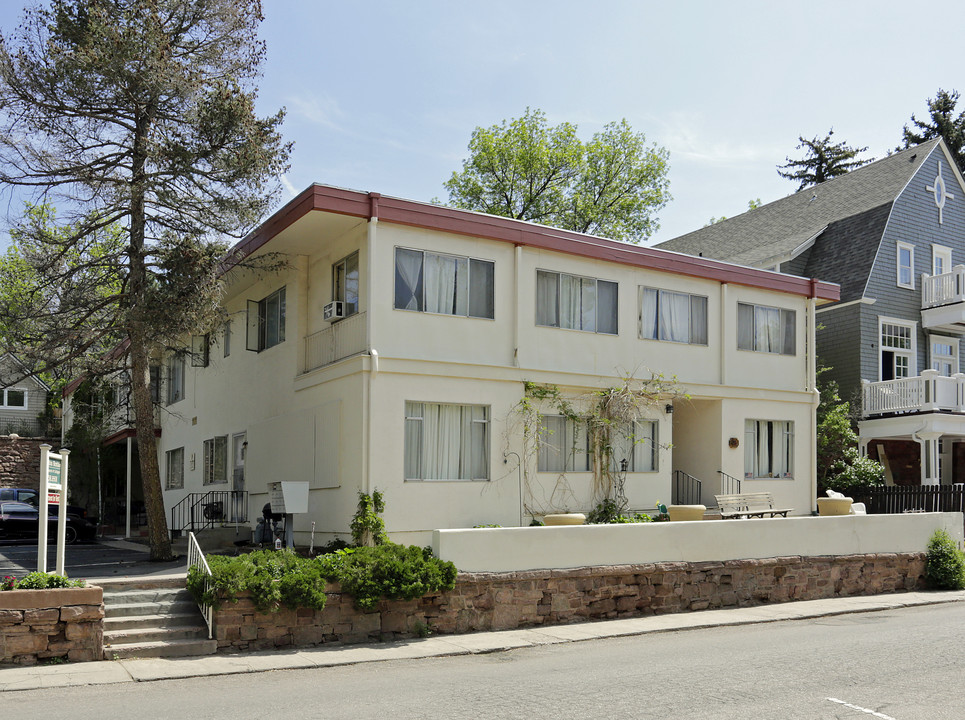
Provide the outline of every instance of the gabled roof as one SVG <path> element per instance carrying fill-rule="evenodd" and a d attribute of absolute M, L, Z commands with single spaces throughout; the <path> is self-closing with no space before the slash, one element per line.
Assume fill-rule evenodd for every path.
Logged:
<path fill-rule="evenodd" d="M 30 378 L 41 387 L 48 391 L 51 389 L 41 378 L 36 375 L 16 356 L 10 351 L 0 355 L 0 366 L 5 362 L 11 362 L 16 365 L 20 372 L 17 382 L 23 379 Z M 4 387 L 3 382 L 5 378 L 0 377 L 0 388 Z"/>
<path fill-rule="evenodd" d="M 658 248 L 758 267 L 768 267 L 791 258 L 832 225 L 853 216 L 878 217 L 883 207 L 889 208 L 913 176 L 940 142 L 938 138 L 904 150 L 833 179 L 808 188 L 735 217 L 714 224 L 657 245 Z M 834 277 L 820 274 L 811 277 Z"/>

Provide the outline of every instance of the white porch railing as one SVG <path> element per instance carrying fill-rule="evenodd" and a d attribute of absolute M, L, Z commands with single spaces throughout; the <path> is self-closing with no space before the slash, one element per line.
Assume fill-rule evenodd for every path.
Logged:
<path fill-rule="evenodd" d="M 305 337 L 305 373 L 345 358 L 365 352 L 367 348 L 367 336 L 366 313 L 356 313 L 341 321 L 334 323 L 329 327 Z"/>
<path fill-rule="evenodd" d="M 926 274 L 922 275 L 922 309 L 957 303 L 965 301 L 965 265 L 955 265 L 950 272 L 939 275 L 931 276 Z"/>
<path fill-rule="evenodd" d="M 959 373 L 952 376 L 942 376 L 935 370 L 924 370 L 920 376 L 877 382 L 862 381 L 862 409 L 864 417 L 889 413 L 904 412 L 927 412 L 940 411 L 965 412 L 965 374 Z"/>

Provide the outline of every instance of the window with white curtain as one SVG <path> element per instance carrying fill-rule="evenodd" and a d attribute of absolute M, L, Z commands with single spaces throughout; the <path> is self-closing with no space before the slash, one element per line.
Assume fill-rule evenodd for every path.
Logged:
<path fill-rule="evenodd" d="M 489 480 L 489 408 L 485 406 L 410 402 L 405 404 L 404 467 L 405 480 Z"/>
<path fill-rule="evenodd" d="M 793 421 L 775 421 L 746 419 L 745 424 L 745 478 L 788 478 L 793 476 Z"/>
<path fill-rule="evenodd" d="M 537 270 L 537 325 L 618 335 L 618 283 L 548 271 Z"/>
<path fill-rule="evenodd" d="M 796 312 L 792 310 L 744 303 L 738 303 L 738 349 L 743 350 L 791 355 L 796 355 Z"/>
<path fill-rule="evenodd" d="M 227 436 L 218 436 L 204 441 L 203 448 L 203 485 L 227 483 Z"/>
<path fill-rule="evenodd" d="M 640 338 L 685 343 L 707 345 L 707 297 L 686 293 L 646 287 L 640 287 Z"/>
<path fill-rule="evenodd" d="M 396 247 L 395 256 L 395 309 L 490 319 L 494 319 L 494 262 L 459 256 L 438 254 Z"/>
<path fill-rule="evenodd" d="M 616 471 L 621 469 L 621 461 L 627 460 L 627 472 L 654 472 L 658 470 L 658 422 L 648 420 L 638 420 L 633 425 L 632 432 L 621 433 L 617 428 L 613 431 L 611 439 L 612 453 L 612 470 Z"/>
<path fill-rule="evenodd" d="M 551 415 L 540 416 L 539 431 L 539 447 L 537 465 L 537 472 L 585 472 L 590 470 L 586 425 L 571 417 Z"/>

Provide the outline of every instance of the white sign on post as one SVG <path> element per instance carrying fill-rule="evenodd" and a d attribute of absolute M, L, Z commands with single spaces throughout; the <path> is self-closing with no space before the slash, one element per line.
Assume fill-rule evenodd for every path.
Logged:
<path fill-rule="evenodd" d="M 69 450 L 63 448 L 59 454 L 50 453 L 50 444 L 42 444 L 40 448 L 41 453 L 38 542 L 38 571 L 46 572 L 49 517 L 48 506 L 52 504 L 58 505 L 56 573 L 64 576 L 65 545 L 67 518 L 66 512 L 67 472 Z"/>

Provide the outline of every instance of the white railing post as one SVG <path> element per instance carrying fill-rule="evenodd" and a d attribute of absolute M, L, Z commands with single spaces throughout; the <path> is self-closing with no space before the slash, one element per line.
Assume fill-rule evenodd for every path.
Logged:
<path fill-rule="evenodd" d="M 955 411 L 961 413 L 965 412 L 965 373 L 959 373 L 952 374 L 952 378 L 955 382 L 956 388 L 956 404 Z"/>
<path fill-rule="evenodd" d="M 937 400 L 937 379 L 940 373 L 935 369 L 922 370 L 921 376 L 922 378 L 923 392 L 920 398 L 920 409 L 930 411 L 937 411 L 939 408 Z"/>

